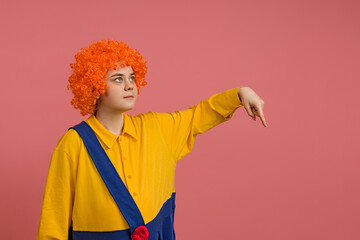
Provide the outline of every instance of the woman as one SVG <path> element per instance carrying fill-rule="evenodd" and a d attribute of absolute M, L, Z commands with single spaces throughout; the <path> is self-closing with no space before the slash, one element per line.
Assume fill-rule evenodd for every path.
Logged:
<path fill-rule="evenodd" d="M 150 112 L 133 116 L 124 113 L 134 108 L 140 87 L 146 85 L 145 76 L 147 72 L 146 61 L 137 50 L 130 48 L 127 44 L 113 40 L 102 40 L 82 49 L 75 57 L 76 62 L 71 65 L 73 72 L 69 79 L 69 87 L 74 95 L 72 102 L 73 106 L 81 111 L 82 115 L 91 115 L 87 120 L 68 130 L 58 143 L 52 155 L 45 190 L 37 239 L 169 239 L 175 239 L 174 226 L 175 195 L 174 180 L 176 163 L 192 150 L 196 136 L 231 118 L 237 108 L 244 106 L 249 116 L 255 120 L 257 115 L 265 127 L 267 126 L 263 113 L 264 102 L 254 91 L 247 87 L 239 87 L 216 94 L 185 110 L 168 113 Z M 94 156 L 103 152 L 102 156 Z"/>

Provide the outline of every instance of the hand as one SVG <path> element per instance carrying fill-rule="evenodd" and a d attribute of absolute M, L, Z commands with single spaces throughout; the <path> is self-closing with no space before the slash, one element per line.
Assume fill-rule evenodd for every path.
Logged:
<path fill-rule="evenodd" d="M 256 116 L 260 117 L 262 124 L 266 127 L 268 127 L 263 113 L 264 102 L 251 88 L 247 87 L 240 87 L 238 90 L 238 94 L 241 101 L 249 116 L 253 118 L 254 121 L 256 121 Z"/>

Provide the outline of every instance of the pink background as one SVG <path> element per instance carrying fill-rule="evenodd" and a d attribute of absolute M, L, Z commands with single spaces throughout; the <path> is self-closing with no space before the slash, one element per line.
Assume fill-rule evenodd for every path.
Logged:
<path fill-rule="evenodd" d="M 360 87 L 359 81 L 360 5 L 357 0 L 265 1 L 196 1 L 81 1 L 2 1 L 0 7 L 1 114 L 0 197 L 1 215 L 0 221 L 1 239 L 34 239 L 38 225 L 44 187 L 51 154 L 57 142 L 69 127 L 84 119 L 70 104 L 71 94 L 65 89 L 75 53 L 82 47 L 88 46 L 91 41 L 109 38 L 125 41 L 138 50 L 148 59 L 148 85 L 142 89 L 136 108 L 130 114 L 151 111 L 165 112 L 185 109 L 214 94 L 238 86 L 247 86 L 255 90 L 265 101 L 264 111 L 269 127 L 264 129 L 258 118 L 255 123 L 241 107 L 231 120 L 198 137 L 193 152 L 179 162 L 176 179 L 177 201 L 175 226 L 178 239 L 315 240 L 360 239 L 360 154 L 359 147 L 360 119 L 358 94 Z"/>

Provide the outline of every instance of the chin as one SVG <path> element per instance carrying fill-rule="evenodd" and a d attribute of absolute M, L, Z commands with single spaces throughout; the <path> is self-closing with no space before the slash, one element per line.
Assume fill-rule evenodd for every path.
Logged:
<path fill-rule="evenodd" d="M 128 107 L 122 110 L 124 111 L 128 111 L 134 109 L 135 106 L 131 106 L 133 107 Z"/>

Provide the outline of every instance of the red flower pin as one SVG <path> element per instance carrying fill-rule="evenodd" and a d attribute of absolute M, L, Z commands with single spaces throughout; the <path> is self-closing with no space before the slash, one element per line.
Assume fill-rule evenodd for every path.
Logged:
<path fill-rule="evenodd" d="M 131 239 L 134 240 L 148 240 L 149 236 L 149 232 L 146 226 L 142 225 L 142 226 L 137 227 L 133 233 L 131 235 Z"/>

